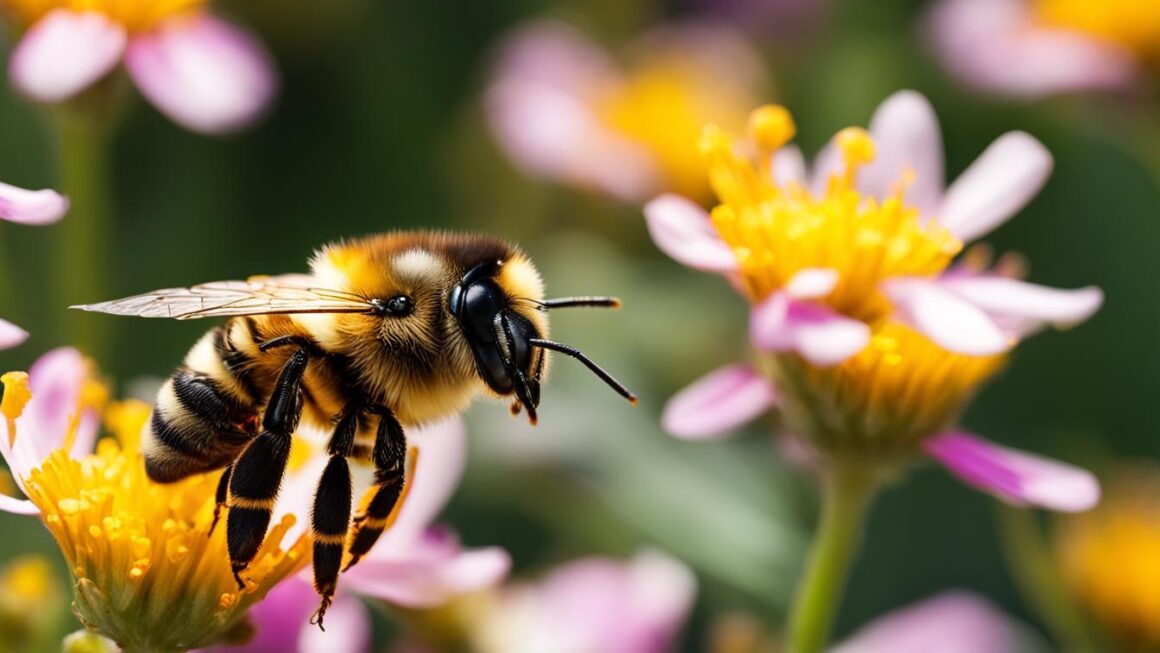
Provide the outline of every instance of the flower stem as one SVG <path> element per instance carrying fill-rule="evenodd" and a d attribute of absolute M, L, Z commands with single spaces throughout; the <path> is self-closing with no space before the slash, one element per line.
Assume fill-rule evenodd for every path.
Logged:
<path fill-rule="evenodd" d="M 843 594 L 849 570 L 860 541 L 864 519 L 877 486 L 877 477 L 873 469 L 837 460 L 827 471 L 823 492 L 822 515 L 810 554 L 808 567 L 798 589 L 790 614 L 785 653 L 821 653 L 827 644 L 838 607 Z"/>
<path fill-rule="evenodd" d="M 59 171 L 62 189 L 70 201 L 70 213 L 57 228 L 57 262 L 53 265 L 55 310 L 63 326 L 59 335 L 98 360 L 105 360 L 110 337 L 109 322 L 80 312 L 63 313 L 69 305 L 108 299 L 108 243 L 111 183 L 108 121 L 104 112 L 84 111 L 79 107 L 63 107 L 55 114 L 59 154 Z"/>

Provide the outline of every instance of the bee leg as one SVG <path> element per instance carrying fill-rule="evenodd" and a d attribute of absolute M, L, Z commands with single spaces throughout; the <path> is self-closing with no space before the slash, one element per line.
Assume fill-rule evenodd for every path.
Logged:
<path fill-rule="evenodd" d="M 354 529 L 349 548 L 351 558 L 343 571 L 350 569 L 371 549 L 386 527 L 388 520 L 402 493 L 405 481 L 406 439 L 402 427 L 388 407 L 382 406 L 373 409 L 380 417 L 372 455 L 375 467 L 375 485 L 371 489 L 372 495 L 365 512 L 354 519 Z"/>
<path fill-rule="evenodd" d="M 360 417 L 358 410 L 348 409 L 340 418 L 328 446 L 330 458 L 322 475 L 315 495 L 312 513 L 313 557 L 314 588 L 322 598 L 320 606 L 310 620 L 323 630 L 323 618 L 333 599 L 341 566 L 352 509 L 352 481 L 347 459 L 353 452 L 354 440 Z"/>
<path fill-rule="evenodd" d="M 246 449 L 234 465 L 229 484 L 227 524 L 227 544 L 233 572 L 240 590 L 245 588 L 239 574 L 255 557 L 266 533 L 288 459 L 294 430 L 297 426 L 302 410 L 301 383 L 309 357 L 306 349 L 298 349 L 286 362 L 268 402 L 262 422 L 263 431 Z"/>
<path fill-rule="evenodd" d="M 226 467 L 221 476 L 215 494 L 215 504 L 212 522 L 208 532 L 207 537 L 212 537 L 220 518 L 221 511 L 227 504 L 230 479 L 233 469 L 233 465 Z"/>

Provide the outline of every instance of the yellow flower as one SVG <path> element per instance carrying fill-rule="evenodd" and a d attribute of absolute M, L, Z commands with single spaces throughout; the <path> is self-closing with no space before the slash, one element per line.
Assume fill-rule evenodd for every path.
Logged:
<path fill-rule="evenodd" d="M 130 31 L 142 31 L 152 28 L 159 22 L 170 17 L 195 14 L 207 4 L 209 0 L 6 0 L 6 8 L 13 12 L 26 24 L 31 24 L 52 11 L 60 9 L 76 12 L 94 12 L 99 13 Z"/>
<path fill-rule="evenodd" d="M 0 651 L 13 652 L 39 649 L 53 633 L 64 614 L 65 603 L 63 590 L 48 560 L 40 555 L 29 555 L 11 560 L 0 571 Z"/>
<path fill-rule="evenodd" d="M 1073 30 L 1097 39 L 1113 43 L 1144 57 L 1160 58 L 1160 4 L 1152 0 L 1034 0 L 1035 10 L 1045 26 Z"/>

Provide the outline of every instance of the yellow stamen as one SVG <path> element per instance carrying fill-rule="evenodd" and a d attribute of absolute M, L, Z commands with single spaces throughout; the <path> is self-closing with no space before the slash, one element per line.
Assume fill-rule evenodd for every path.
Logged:
<path fill-rule="evenodd" d="M 201 10 L 208 0 L 7 0 L 8 7 L 27 27 L 51 11 L 62 9 L 78 12 L 97 12 L 132 32 L 148 30 L 164 19 L 184 15 L 192 15 Z"/>
<path fill-rule="evenodd" d="M 8 446 L 12 448 L 15 444 L 16 430 L 16 421 L 22 413 L 31 396 L 28 382 L 29 378 L 27 372 L 16 371 L 3 374 L 0 378 L 0 382 L 4 389 L 3 396 L 0 400 L 0 412 L 5 418 L 7 422 L 8 438 Z"/>
<path fill-rule="evenodd" d="M 749 124 L 749 132 L 751 137 L 760 149 L 767 152 L 774 152 L 792 140 L 796 133 L 796 127 L 791 114 L 785 107 L 774 105 L 767 105 L 757 109 L 750 115 Z"/>

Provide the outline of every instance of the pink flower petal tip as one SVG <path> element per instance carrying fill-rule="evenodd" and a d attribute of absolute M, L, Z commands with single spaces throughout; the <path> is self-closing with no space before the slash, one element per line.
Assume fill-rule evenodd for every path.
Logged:
<path fill-rule="evenodd" d="M 673 259 L 691 268 L 713 272 L 724 273 L 736 270 L 738 266 L 733 250 L 718 235 L 704 209 L 690 200 L 673 194 L 665 194 L 649 202 L 644 209 L 648 230 L 655 244 Z"/>
<path fill-rule="evenodd" d="M 29 335 L 27 331 L 8 321 L 0 319 L 0 350 L 15 347 L 26 341 Z"/>
<path fill-rule="evenodd" d="M 714 371 L 682 390 L 667 403 L 661 418 L 662 427 L 670 434 L 683 439 L 704 439 L 726 434 L 761 415 L 775 404 L 776 394 L 771 384 L 747 365 L 732 365 Z"/>
<path fill-rule="evenodd" d="M 39 226 L 51 224 L 60 220 L 68 210 L 69 202 L 67 198 L 56 192 L 48 189 L 36 190 L 28 190 L 6 184 L 0 182 L 0 219 L 22 224 Z"/>
<path fill-rule="evenodd" d="M 127 34 L 123 28 L 97 12 L 80 12 L 58 9 L 46 14 L 26 32 L 12 53 L 9 65 L 12 83 L 24 95 L 41 102 L 60 102 L 73 96 L 109 73 L 121 58 L 126 46 Z"/>
<path fill-rule="evenodd" d="M 1012 505 L 1021 506 L 1035 506 L 1063 512 L 1082 512 L 1098 504 L 1101 489 L 1094 475 L 1087 471 L 1061 462 L 999 446 L 964 432 L 949 432 L 926 440 L 923 444 L 925 451 L 966 483 L 996 496 Z"/>
<path fill-rule="evenodd" d="M 787 293 L 776 293 L 752 310 L 750 321 L 750 337 L 756 346 L 767 351 L 795 351 L 811 363 L 821 366 L 831 366 L 842 362 L 862 351 L 870 341 L 870 329 L 865 323 L 844 316 L 819 303 L 791 299 Z"/>

